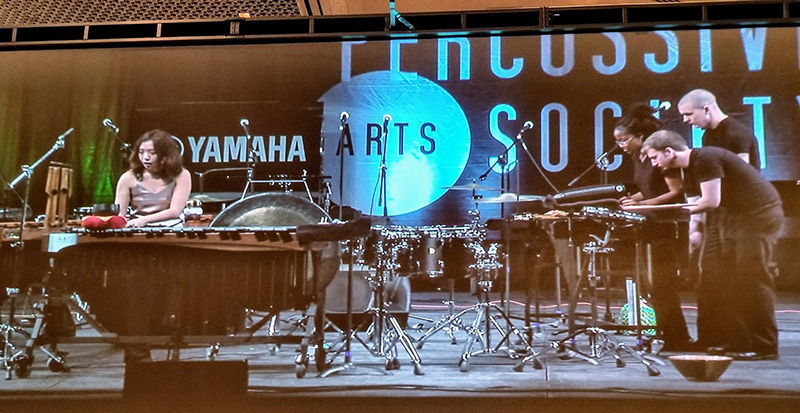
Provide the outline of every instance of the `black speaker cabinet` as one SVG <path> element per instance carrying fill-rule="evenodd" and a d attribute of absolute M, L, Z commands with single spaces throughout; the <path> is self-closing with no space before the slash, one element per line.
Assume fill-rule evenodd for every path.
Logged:
<path fill-rule="evenodd" d="M 125 368 L 123 393 L 124 397 L 160 397 L 164 398 L 175 397 L 210 398 L 236 396 L 244 396 L 246 392 L 248 383 L 248 367 L 246 359 L 238 361 L 162 361 L 135 363 L 128 363 Z"/>
<path fill-rule="evenodd" d="M 394 276 L 384 284 L 384 300 L 386 304 L 386 310 L 396 318 L 402 327 L 406 327 L 411 302 L 410 291 L 410 283 L 408 277 L 402 276 Z M 370 322 L 369 315 L 364 313 L 373 302 L 373 292 L 369 279 L 370 273 L 374 275 L 374 269 L 363 270 L 359 265 L 359 269 L 353 271 L 352 288 L 352 298 L 353 328 L 358 327 L 360 323 L 364 329 Z M 346 324 L 348 271 L 343 269 L 347 266 L 343 266 L 326 289 L 325 308 L 326 317 L 333 323 L 341 328 L 345 328 Z"/>

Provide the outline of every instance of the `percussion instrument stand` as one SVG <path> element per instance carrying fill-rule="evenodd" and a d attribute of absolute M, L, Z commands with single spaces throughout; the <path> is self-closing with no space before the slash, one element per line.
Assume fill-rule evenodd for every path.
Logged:
<path fill-rule="evenodd" d="M 464 328 L 460 315 L 455 313 L 454 278 L 447 275 L 445 270 L 443 274 L 447 281 L 448 295 L 448 299 L 441 302 L 447 306 L 448 310 L 447 314 L 442 316 L 440 320 L 426 330 L 417 340 L 416 349 L 422 349 L 426 340 L 439 331 L 446 331 L 449 338 L 450 338 L 451 344 L 456 345 L 458 340 L 455 337 L 455 332 Z M 478 208 L 478 202 L 475 203 L 476 209 L 468 212 L 472 217 L 469 228 L 473 231 L 478 231 L 480 224 L 480 212 Z M 473 200 L 479 199 L 473 188 Z M 480 242 L 484 238 L 482 235 L 477 237 Z M 432 319 L 427 319 L 426 322 L 432 322 Z"/>
<path fill-rule="evenodd" d="M 464 348 L 458 364 L 460 372 L 467 372 L 469 368 L 469 358 L 476 355 L 497 353 L 504 343 L 509 356 L 512 360 L 518 357 L 515 350 L 511 349 L 510 335 L 515 335 L 524 347 L 527 354 L 533 355 L 537 354 L 519 329 L 514 326 L 508 314 L 500 306 L 490 301 L 490 294 L 497 271 L 502 265 L 497 260 L 497 244 L 492 244 L 487 252 L 483 251 L 481 246 L 476 254 L 479 258 L 477 264 L 470 266 L 478 270 L 479 302 L 470 308 L 462 311 L 456 315 L 457 319 L 469 312 L 475 312 L 476 316 L 471 326 L 466 326 L 465 329 L 469 336 Z M 491 336 L 491 329 L 496 330 L 503 335 L 496 346 L 492 347 Z M 494 309 L 507 324 L 505 330 L 491 313 Z M 476 341 L 480 341 L 484 345 L 481 349 L 473 352 L 472 350 Z"/>
<path fill-rule="evenodd" d="M 387 310 L 384 298 L 384 288 L 387 277 L 392 275 L 398 266 L 396 262 L 396 251 L 385 252 L 379 240 L 378 251 L 378 261 L 374 278 L 370 280 L 373 288 L 373 294 L 372 303 L 364 314 L 372 314 L 372 322 L 367 328 L 368 318 L 352 331 L 352 336 L 374 356 L 386 358 L 385 370 L 395 370 L 400 368 L 396 349 L 398 341 L 407 353 L 414 367 L 414 375 L 424 375 L 419 354 L 412 343 L 411 339 L 394 316 Z M 368 343 L 357 334 L 365 326 L 367 335 L 372 340 L 372 344 Z"/>
<path fill-rule="evenodd" d="M 455 304 L 454 297 L 454 278 L 447 278 L 448 288 L 448 299 L 442 302 L 448 306 L 448 313 L 444 316 L 432 326 L 425 331 L 422 336 L 417 339 L 416 348 L 421 350 L 426 340 L 439 331 L 446 331 L 452 345 L 458 344 L 454 334 L 457 331 L 464 328 L 462 321 L 460 317 L 464 312 L 456 314 L 454 308 Z"/>
<path fill-rule="evenodd" d="M 357 367 L 352 361 L 351 345 L 353 336 L 354 336 L 352 307 L 353 295 L 353 265 L 355 258 L 353 240 L 347 240 L 349 253 L 347 288 L 346 299 L 346 324 L 344 332 L 344 347 L 339 349 L 334 355 L 332 359 L 334 359 L 344 350 L 344 363 L 336 367 L 328 368 L 319 375 L 321 377 L 327 377 L 334 374 L 350 372 L 355 372 Z M 325 357 L 324 352 L 317 351 L 317 357 Z M 379 371 L 385 374 L 390 374 L 384 370 Z M 298 361 L 303 355 L 297 355 Z M 298 378 L 302 377 L 298 370 Z M 325 364 L 329 364 L 326 359 Z M 323 330 L 320 334 L 324 334 Z"/>
<path fill-rule="evenodd" d="M 578 357 L 594 365 L 599 365 L 599 361 L 607 352 L 611 352 L 618 368 L 626 367 L 620 355 L 623 350 L 645 365 L 650 376 L 657 376 L 661 373 L 651 362 L 643 357 L 636 351 L 619 341 L 604 329 L 598 325 L 597 284 L 600 277 L 597 271 L 597 254 L 607 254 L 615 250 L 609 246 L 614 225 L 608 224 L 605 235 L 602 239 L 594 235 L 589 235 L 595 239 L 584 244 L 582 251 L 587 254 L 589 259 L 587 276 L 589 284 L 591 300 L 591 325 L 579 329 L 566 337 L 551 344 L 549 350 L 556 350 L 560 352 L 568 351 L 568 355 Z M 532 361 L 535 369 L 543 369 L 539 355 L 531 355 L 522 360 L 514 367 L 515 371 L 522 371 L 525 363 Z M 579 350 L 575 344 L 576 338 L 581 335 L 586 335 L 588 340 L 589 353 Z"/>
<path fill-rule="evenodd" d="M 19 292 L 18 288 L 7 289 L 9 297 L 9 312 L 7 325 L 1 322 L 3 353 L 2 352 L 3 367 L 6 371 L 6 380 L 11 380 L 11 371 L 14 370 L 18 377 L 24 378 L 30 374 L 33 361 L 33 349 L 37 346 L 36 339 L 44 326 L 44 314 L 37 314 L 33 330 L 30 334 L 16 325 L 15 316 L 16 297 Z M 13 284 L 18 287 L 20 280 L 21 262 L 21 255 L 25 247 L 24 236 L 25 223 L 28 211 L 31 179 L 36 168 L 54 153 L 65 146 L 65 139 L 75 128 L 70 128 L 56 139 L 55 143 L 50 149 L 31 165 L 23 165 L 21 174 L 14 179 L 8 186 L 13 190 L 20 182 L 25 181 L 25 188 L 18 240 L 11 245 L 15 253 L 15 272 Z M 52 371 L 66 371 L 65 362 L 62 355 L 55 348 L 55 343 L 52 343 L 52 351 L 42 346 L 38 347 L 49 356 L 61 368 L 55 369 L 51 367 Z M 21 334 L 27 339 L 26 349 L 14 352 L 14 347 L 11 341 L 13 332 Z"/>

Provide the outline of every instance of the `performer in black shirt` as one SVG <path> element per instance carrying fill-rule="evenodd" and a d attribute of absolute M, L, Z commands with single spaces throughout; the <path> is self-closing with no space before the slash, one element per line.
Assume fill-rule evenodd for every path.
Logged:
<path fill-rule="evenodd" d="M 712 146 L 725 148 L 735 153 L 758 170 L 760 170 L 760 160 L 757 140 L 752 131 L 741 122 L 726 115 L 719 107 L 715 96 L 708 91 L 701 89 L 695 89 L 686 94 L 679 102 L 678 109 L 685 123 L 699 127 L 705 131 L 702 138 L 702 143 L 704 147 Z"/>
<path fill-rule="evenodd" d="M 682 231 L 686 231 L 685 225 L 672 222 L 648 222 L 642 232 L 650 243 L 652 254 L 652 288 L 650 292 L 657 325 L 659 338 L 663 339 L 662 352 L 679 351 L 691 351 L 694 347 L 682 312 L 678 288 L 678 252 L 681 247 L 677 235 Z M 623 151 L 630 155 L 634 171 L 634 179 L 639 191 L 630 196 L 623 197 L 620 202 L 623 206 L 638 205 L 654 205 L 683 202 L 684 198 L 681 181 L 680 171 L 663 171 L 653 166 L 649 159 L 641 152 L 643 140 L 662 126 L 661 122 L 653 116 L 654 109 L 644 103 L 633 107 L 631 111 L 617 122 L 614 131 L 615 141 Z"/>
<path fill-rule="evenodd" d="M 683 118 L 684 122 L 704 130 L 702 141 L 704 147 L 712 146 L 719 147 L 732 151 L 744 160 L 752 165 L 756 170 L 760 170 L 760 159 L 757 140 L 751 130 L 738 120 L 731 118 L 720 109 L 715 96 L 711 92 L 701 89 L 694 89 L 681 98 L 678 104 L 678 109 Z M 691 265 L 689 269 L 696 272 L 698 263 L 699 247 L 702 243 L 705 221 L 705 214 L 694 214 L 691 218 L 689 229 L 689 249 Z M 689 198 L 689 202 L 695 202 L 693 198 Z"/>
<path fill-rule="evenodd" d="M 698 195 L 696 206 L 690 208 L 691 213 L 707 213 L 706 235 L 701 250 L 701 279 L 698 291 L 698 341 L 709 346 L 708 353 L 729 355 L 741 360 L 755 360 L 774 359 L 778 358 L 778 332 L 774 312 L 775 295 L 773 282 L 768 267 L 783 220 L 783 212 L 781 200 L 775 188 L 753 168 L 732 152 L 721 148 L 711 147 L 689 149 L 683 137 L 671 131 L 659 131 L 650 136 L 644 143 L 643 149 L 653 164 L 665 170 L 683 168 L 685 172 L 684 186 L 688 195 Z"/>

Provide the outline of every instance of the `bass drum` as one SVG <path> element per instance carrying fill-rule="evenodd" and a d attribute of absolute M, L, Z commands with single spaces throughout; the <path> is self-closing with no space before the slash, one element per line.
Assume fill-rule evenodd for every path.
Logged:
<path fill-rule="evenodd" d="M 285 193 L 276 192 L 258 194 L 239 200 L 220 212 L 211 223 L 211 227 L 250 227 L 293 226 L 308 225 L 331 221 L 330 217 L 322 208 L 306 199 Z M 314 293 L 324 292 L 326 287 L 332 280 L 338 271 L 340 259 L 339 244 L 334 242 L 326 242 L 322 250 L 315 252 L 317 256 L 314 265 L 307 267 L 306 281 L 312 281 L 314 272 L 317 272 L 317 283 Z"/>

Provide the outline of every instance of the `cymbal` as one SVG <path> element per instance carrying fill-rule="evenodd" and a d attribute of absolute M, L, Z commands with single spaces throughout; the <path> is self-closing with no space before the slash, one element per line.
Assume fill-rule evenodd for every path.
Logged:
<path fill-rule="evenodd" d="M 458 185 L 447 187 L 442 187 L 443 189 L 462 190 L 473 190 L 480 191 L 478 190 L 495 191 L 500 191 L 503 189 L 499 188 L 486 187 L 478 183 L 473 182 L 473 183 Z"/>
<path fill-rule="evenodd" d="M 234 200 L 241 198 L 241 192 L 209 192 L 207 193 L 194 193 L 190 194 L 189 201 L 212 202 L 226 202 Z"/>
<path fill-rule="evenodd" d="M 544 201 L 546 197 L 537 195 L 519 195 L 512 193 L 504 193 L 499 196 L 495 197 L 487 198 L 482 198 L 475 201 L 478 203 L 516 203 L 538 201 Z"/>

